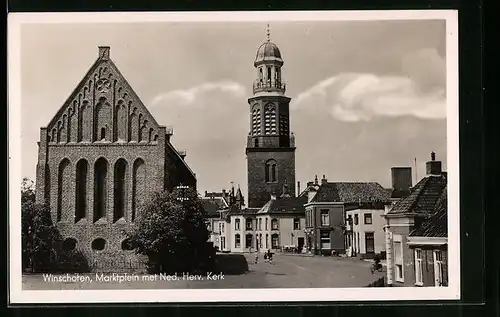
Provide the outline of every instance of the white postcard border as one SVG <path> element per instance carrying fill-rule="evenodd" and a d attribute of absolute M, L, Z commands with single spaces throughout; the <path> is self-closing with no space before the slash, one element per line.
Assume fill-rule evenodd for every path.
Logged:
<path fill-rule="evenodd" d="M 194 12 L 88 13 L 16 13 L 8 15 L 8 125 L 9 143 L 8 147 L 9 169 L 9 249 L 10 270 L 9 292 L 11 304 L 34 303 L 116 303 L 139 302 L 242 302 L 263 301 L 268 302 L 349 301 L 414 300 L 447 300 L 460 299 L 459 173 L 458 78 L 458 12 L 454 10 L 415 10 L 413 11 L 337 11 L 225 12 Z M 432 287 L 352 288 L 326 288 L 270 289 L 211 289 L 131 290 L 72 290 L 56 291 L 52 290 L 30 291 L 22 289 L 20 193 L 21 181 L 21 109 L 20 47 L 21 25 L 28 23 L 121 23 L 148 22 L 220 22 L 319 21 L 405 20 L 433 20 L 446 20 L 447 110 L 447 149 L 448 189 L 448 264 L 449 286 L 440 288 Z"/>

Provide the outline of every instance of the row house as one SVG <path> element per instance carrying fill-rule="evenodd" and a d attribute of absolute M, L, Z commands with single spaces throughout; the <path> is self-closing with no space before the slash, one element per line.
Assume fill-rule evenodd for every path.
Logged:
<path fill-rule="evenodd" d="M 369 253 L 382 252 L 384 248 L 384 242 L 382 224 L 378 221 L 386 205 L 390 204 L 390 193 L 377 182 L 329 182 L 324 175 L 319 185 L 316 177 L 314 184 L 319 186 L 308 186 L 309 190 L 307 194 L 308 200 L 305 206 L 306 246 L 309 252 L 317 254 L 344 254 L 348 249 L 350 253 Z M 363 225 L 359 221 L 361 216 Z M 377 229 L 377 225 L 382 228 Z"/>
<path fill-rule="evenodd" d="M 447 175 L 442 170 L 441 161 L 436 161 L 435 153 L 431 153 L 431 160 L 426 163 L 426 176 L 413 187 L 409 195 L 401 199 L 391 206 L 387 207 L 384 216 L 386 222 L 385 229 L 387 256 L 387 284 L 394 286 L 448 286 L 447 261 Z"/>

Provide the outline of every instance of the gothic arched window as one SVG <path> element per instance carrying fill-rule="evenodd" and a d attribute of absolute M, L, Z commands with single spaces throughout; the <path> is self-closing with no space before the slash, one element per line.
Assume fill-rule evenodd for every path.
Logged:
<path fill-rule="evenodd" d="M 277 162 L 273 159 L 266 161 L 265 170 L 265 181 L 268 182 L 276 182 L 277 180 Z"/>
<path fill-rule="evenodd" d="M 87 184 L 88 164 L 85 159 L 81 159 L 77 164 L 76 169 L 76 202 L 75 219 L 75 223 L 82 219 L 86 218 L 87 210 Z"/>
<path fill-rule="evenodd" d="M 70 170 L 70 161 L 66 158 L 61 161 L 59 165 L 58 178 L 57 215 L 57 220 L 58 222 L 62 220 L 63 212 L 65 213 L 70 209 L 68 197 L 67 198 L 68 193 L 67 189 L 70 185 L 71 181 L 69 178 L 71 173 Z"/>
<path fill-rule="evenodd" d="M 107 183 L 108 163 L 105 158 L 101 158 L 97 160 L 95 164 L 94 191 L 94 222 L 102 218 L 106 218 L 107 200 Z"/>
<path fill-rule="evenodd" d="M 114 214 L 113 221 L 115 222 L 120 219 L 125 217 L 125 204 L 127 196 L 126 176 L 127 174 L 127 163 L 124 159 L 120 159 L 115 163 L 114 174 Z"/>

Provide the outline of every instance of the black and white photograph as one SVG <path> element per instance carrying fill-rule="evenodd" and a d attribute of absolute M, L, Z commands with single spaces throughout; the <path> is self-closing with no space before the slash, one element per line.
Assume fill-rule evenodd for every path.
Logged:
<path fill-rule="evenodd" d="M 460 299 L 458 124 L 458 31 L 456 10 L 407 11 L 72 13 L 21 13 L 8 15 L 9 215 L 9 282 L 11 303 L 244 302 L 411 300 Z"/>

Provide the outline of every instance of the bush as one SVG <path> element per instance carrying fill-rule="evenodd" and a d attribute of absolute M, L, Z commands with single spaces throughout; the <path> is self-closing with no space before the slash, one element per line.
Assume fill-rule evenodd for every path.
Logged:
<path fill-rule="evenodd" d="M 54 270 L 61 273 L 85 273 L 90 272 L 90 268 L 87 259 L 83 253 L 79 250 L 61 250 L 58 256 L 57 262 L 54 266 Z"/>

